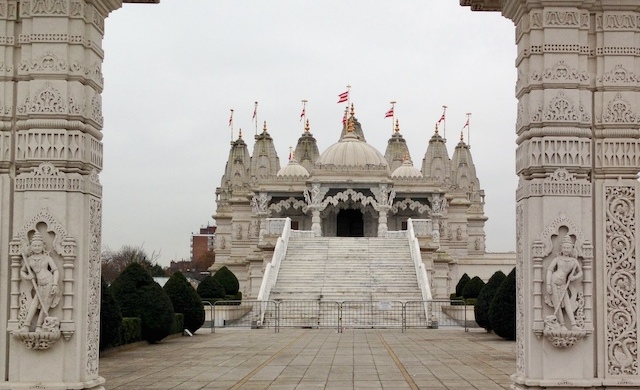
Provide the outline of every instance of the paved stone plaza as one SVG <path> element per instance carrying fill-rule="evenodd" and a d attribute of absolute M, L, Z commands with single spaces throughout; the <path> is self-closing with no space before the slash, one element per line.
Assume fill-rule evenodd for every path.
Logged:
<path fill-rule="evenodd" d="M 413 329 L 403 333 L 399 330 L 346 330 L 340 334 L 334 330 L 282 329 L 278 334 L 270 330 L 219 329 L 214 334 L 201 331 L 194 337 L 175 337 L 156 345 L 146 344 L 108 353 L 100 359 L 100 373 L 106 380 L 105 389 L 334 389 L 481 389 L 485 390 L 510 388 L 509 375 L 515 371 L 515 344 L 478 329 L 466 333 L 461 329 L 441 329 L 437 330 Z"/>

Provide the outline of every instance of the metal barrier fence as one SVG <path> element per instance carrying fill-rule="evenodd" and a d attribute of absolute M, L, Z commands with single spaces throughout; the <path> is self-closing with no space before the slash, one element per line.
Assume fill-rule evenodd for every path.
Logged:
<path fill-rule="evenodd" d="M 464 305 L 464 301 L 448 300 L 411 301 L 406 302 L 396 301 L 343 301 L 299 300 L 257 301 L 243 300 L 241 301 L 217 301 L 212 304 L 207 301 L 202 302 L 208 306 L 207 320 L 212 332 L 217 328 L 228 327 L 273 328 L 276 333 L 282 327 L 311 328 L 334 328 L 339 332 L 346 328 L 399 328 L 404 332 L 407 328 L 433 328 L 459 326 L 468 331 L 468 327 L 473 325 L 475 321 L 466 319 L 469 307 Z"/>

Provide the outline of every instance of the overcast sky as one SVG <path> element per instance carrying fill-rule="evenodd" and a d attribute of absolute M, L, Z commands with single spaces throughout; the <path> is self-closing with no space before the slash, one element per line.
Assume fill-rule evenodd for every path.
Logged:
<path fill-rule="evenodd" d="M 159 263 L 167 266 L 172 259 L 189 259 L 191 233 L 215 220 L 215 187 L 219 187 L 230 147 L 231 133 L 228 124 L 230 109 L 234 109 L 234 140 L 240 127 L 251 152 L 255 127 L 251 117 L 257 100 L 259 131 L 265 119 L 283 166 L 287 161 L 289 146 L 294 146 L 303 129 L 300 119 L 303 98 L 308 100 L 306 113 L 321 152 L 339 139 L 344 104 L 337 104 L 338 95 L 351 85 L 351 100 L 368 142 L 383 153 L 392 130 L 391 119 L 383 118 L 392 101 L 397 101 L 395 110 L 401 132 L 409 145 L 414 165 L 419 168 L 443 105 L 447 105 L 447 145 L 451 157 L 468 112 L 472 112 L 469 138 L 465 129 L 465 141 L 469 142 L 480 183 L 486 194 L 487 250 L 497 252 L 515 250 L 515 122 L 516 118 L 514 26 L 497 13 L 477 13 L 459 5 L 459 0 L 418 1 L 414 0 L 250 0 L 161 0 L 160 5 L 127 4 L 109 16 L 106 23 L 103 104 L 104 124 L 103 217 L 103 247 L 117 249 L 124 245 L 141 245 L 149 252 L 160 253 Z"/>

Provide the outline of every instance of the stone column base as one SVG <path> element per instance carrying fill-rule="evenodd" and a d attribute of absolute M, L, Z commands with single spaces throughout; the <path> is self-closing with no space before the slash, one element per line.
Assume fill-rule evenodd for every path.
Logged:
<path fill-rule="evenodd" d="M 98 377 L 98 378 L 90 381 L 82 382 L 75 382 L 71 383 L 65 382 L 59 382 L 53 383 L 49 382 L 45 383 L 37 382 L 6 382 L 0 383 L 0 390 L 32 389 L 61 390 L 73 389 L 84 390 L 106 390 L 102 385 L 106 382 L 103 377 Z"/>

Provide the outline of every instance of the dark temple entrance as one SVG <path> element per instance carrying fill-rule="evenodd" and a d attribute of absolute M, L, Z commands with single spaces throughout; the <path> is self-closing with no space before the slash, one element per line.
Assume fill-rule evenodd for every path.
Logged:
<path fill-rule="evenodd" d="M 359 210 L 351 209 L 340 210 L 337 216 L 337 237 L 364 237 L 364 227 L 363 214 Z"/>

